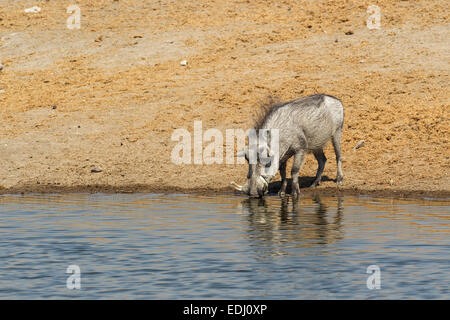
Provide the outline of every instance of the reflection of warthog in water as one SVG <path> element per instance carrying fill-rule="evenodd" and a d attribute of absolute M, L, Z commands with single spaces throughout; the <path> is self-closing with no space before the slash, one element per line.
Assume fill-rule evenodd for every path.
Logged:
<path fill-rule="evenodd" d="M 291 173 L 292 179 L 292 197 L 298 197 L 300 193 L 299 184 L 299 173 L 307 153 L 313 153 L 318 163 L 318 169 L 312 186 L 318 186 L 327 160 L 322 149 L 331 138 L 336 156 L 337 166 L 337 176 L 336 181 L 339 185 L 343 179 L 341 159 L 341 139 L 344 116 L 343 105 L 337 98 L 328 95 L 318 94 L 269 107 L 262 119 L 256 125 L 256 130 L 268 130 L 277 129 L 279 134 L 279 150 L 278 159 L 279 169 L 282 180 L 281 188 L 279 192 L 280 196 L 284 196 L 287 187 L 286 172 L 286 163 L 289 158 L 294 157 Z M 264 164 L 259 155 L 256 164 L 249 163 L 248 181 L 242 186 L 232 183 L 236 189 L 247 194 L 251 197 L 262 197 L 268 190 L 268 183 L 275 175 L 264 175 L 263 168 L 272 165 L 272 161 Z M 267 138 L 267 145 L 259 146 L 257 150 L 265 149 L 270 156 L 270 133 Z M 244 156 L 249 162 L 249 148 L 245 148 L 238 156 Z"/>
<path fill-rule="evenodd" d="M 258 247 L 261 247 L 265 254 L 280 254 L 283 247 L 312 247 L 331 244 L 343 238 L 342 222 L 343 216 L 343 197 L 337 198 L 337 208 L 335 213 L 329 211 L 318 195 L 312 199 L 315 204 L 314 213 L 308 212 L 297 201 L 293 201 L 290 207 L 288 198 L 283 199 L 280 208 L 270 207 L 265 199 L 247 199 L 242 202 L 242 207 L 249 212 L 248 218 L 249 224 L 249 236 Z"/>

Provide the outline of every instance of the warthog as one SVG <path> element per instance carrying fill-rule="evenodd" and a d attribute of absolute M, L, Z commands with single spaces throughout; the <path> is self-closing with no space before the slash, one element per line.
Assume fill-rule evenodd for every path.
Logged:
<path fill-rule="evenodd" d="M 318 168 L 312 187 L 319 185 L 326 161 L 323 148 L 331 138 L 335 152 L 337 165 L 337 175 L 336 182 L 341 185 L 343 178 L 341 158 L 341 139 L 344 116 L 343 106 L 340 100 L 332 96 L 323 94 L 318 94 L 275 105 L 268 108 L 262 118 L 257 121 L 255 128 L 258 131 L 262 129 L 278 129 L 279 139 L 278 165 L 273 172 L 280 171 L 282 181 L 279 195 L 284 197 L 287 185 L 286 174 L 286 163 L 289 158 L 294 157 L 291 173 L 292 179 L 292 196 L 296 198 L 300 195 L 299 181 L 299 173 L 307 153 L 313 153 L 318 163 Z M 259 153 L 256 162 L 249 161 L 249 148 L 245 147 L 237 156 L 244 156 L 249 162 L 248 181 L 242 186 L 235 183 L 231 183 L 237 190 L 245 193 L 252 197 L 262 197 L 268 190 L 268 184 L 275 174 L 264 174 L 263 169 L 273 163 L 261 161 Z M 258 149 L 266 148 L 270 156 L 270 133 L 265 146 L 258 145 Z"/>

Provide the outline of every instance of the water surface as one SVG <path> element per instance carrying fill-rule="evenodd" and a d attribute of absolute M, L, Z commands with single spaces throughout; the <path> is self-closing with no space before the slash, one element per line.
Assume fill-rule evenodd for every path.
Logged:
<path fill-rule="evenodd" d="M 450 299 L 450 202 L 434 200 L 401 200 L 364 197 L 333 197 L 305 196 L 296 204 L 281 201 L 278 197 L 269 197 L 265 200 L 252 200 L 232 195 L 210 196 L 147 194 L 67 194 L 61 195 L 0 196 L 0 298 L 7 299 L 67 298 L 98 299 L 383 299 Z M 81 290 L 69 290 L 66 286 L 68 265 L 79 265 L 81 272 Z M 372 265 L 379 266 L 381 289 L 369 290 L 366 283 L 369 276 L 366 269 Z"/>

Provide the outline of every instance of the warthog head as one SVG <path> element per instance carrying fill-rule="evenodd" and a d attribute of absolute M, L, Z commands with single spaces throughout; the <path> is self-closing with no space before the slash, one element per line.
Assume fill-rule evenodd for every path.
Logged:
<path fill-rule="evenodd" d="M 241 186 L 234 182 L 231 182 L 235 189 L 252 197 L 263 197 L 268 191 L 268 184 L 270 180 L 271 176 L 264 174 L 265 170 L 263 169 L 270 167 L 272 160 L 273 156 L 271 153 L 269 148 L 266 146 L 259 148 L 258 152 L 255 152 L 255 156 L 251 157 L 249 154 L 249 148 L 245 147 L 242 151 L 237 154 L 238 157 L 245 157 L 245 158 L 249 164 L 249 168 L 247 176 L 247 182 Z M 261 157 L 264 153 L 268 153 L 269 157 Z M 250 161 L 254 159 L 257 161 Z M 256 150 L 256 146 L 254 149 Z"/>

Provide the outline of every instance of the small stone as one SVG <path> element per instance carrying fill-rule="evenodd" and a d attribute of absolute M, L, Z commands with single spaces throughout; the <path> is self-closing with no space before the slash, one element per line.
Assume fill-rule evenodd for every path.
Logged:
<path fill-rule="evenodd" d="M 99 173 L 103 171 L 104 170 L 100 169 L 94 168 L 95 169 L 91 169 L 91 173 Z"/>
<path fill-rule="evenodd" d="M 354 34 L 353 31 L 349 31 L 345 32 L 345 35 L 353 35 Z"/>
<path fill-rule="evenodd" d="M 184 60 L 180 62 L 180 65 L 183 66 L 187 66 L 188 63 L 187 60 Z"/>
<path fill-rule="evenodd" d="M 364 146 L 365 145 L 365 141 L 364 140 L 360 140 L 357 144 L 353 149 L 356 150 Z"/>
<path fill-rule="evenodd" d="M 37 13 L 41 11 L 41 8 L 37 6 L 33 6 L 33 7 L 25 9 L 24 12 L 27 13 Z"/>

